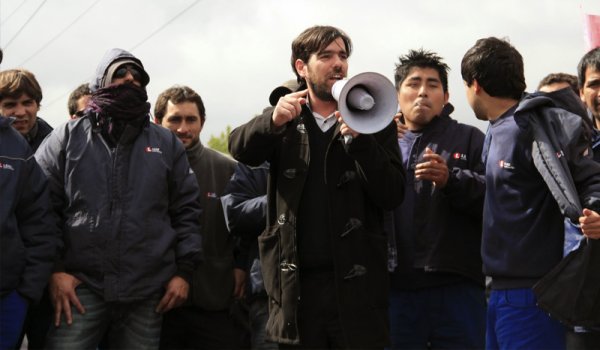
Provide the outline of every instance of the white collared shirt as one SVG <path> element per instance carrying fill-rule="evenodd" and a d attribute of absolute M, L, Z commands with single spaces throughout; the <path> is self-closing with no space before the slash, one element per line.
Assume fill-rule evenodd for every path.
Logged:
<path fill-rule="evenodd" d="M 307 95 L 307 105 L 309 109 L 313 115 L 316 123 L 320 129 L 324 132 L 326 132 L 332 127 L 336 124 L 337 119 L 335 117 L 335 112 L 326 117 L 324 117 L 318 113 L 313 111 L 310 105 L 310 101 Z"/>
<path fill-rule="evenodd" d="M 312 113 L 315 119 L 315 121 L 319 127 L 323 132 L 327 131 L 336 124 L 336 119 L 334 115 L 334 113 L 330 114 L 328 117 L 324 117 L 317 113 L 313 111 Z"/>

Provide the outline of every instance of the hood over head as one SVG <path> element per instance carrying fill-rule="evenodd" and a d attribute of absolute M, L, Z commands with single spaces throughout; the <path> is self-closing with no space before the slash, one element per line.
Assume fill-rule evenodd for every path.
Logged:
<path fill-rule="evenodd" d="M 139 69 L 142 75 L 142 87 L 144 87 L 148 84 L 150 80 L 149 76 L 145 70 L 141 61 L 129 52 L 125 50 L 117 48 L 113 48 L 104 55 L 97 67 L 96 72 L 90 83 L 90 90 L 93 92 L 101 88 L 107 87 L 112 80 L 112 77 L 115 71 L 121 66 L 127 64 L 133 64 Z"/>

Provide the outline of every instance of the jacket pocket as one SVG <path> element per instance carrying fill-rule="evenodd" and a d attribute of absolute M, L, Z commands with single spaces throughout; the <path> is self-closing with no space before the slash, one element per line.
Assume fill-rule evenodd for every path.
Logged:
<path fill-rule="evenodd" d="M 270 298 L 280 305 L 281 302 L 281 278 L 279 265 L 281 244 L 280 239 L 280 226 L 272 226 L 258 237 L 258 242 L 261 265 L 261 267 L 265 289 Z"/>

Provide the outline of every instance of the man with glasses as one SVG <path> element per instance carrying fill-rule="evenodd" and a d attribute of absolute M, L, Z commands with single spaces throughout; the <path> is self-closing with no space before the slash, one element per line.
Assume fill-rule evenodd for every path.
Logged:
<path fill-rule="evenodd" d="M 69 96 L 67 105 L 69 113 L 70 119 L 76 119 L 82 117 L 84 114 L 92 93 L 89 87 L 89 84 L 85 83 L 80 85 L 74 90 L 73 90 Z"/>
<path fill-rule="evenodd" d="M 64 348 L 80 349 L 96 348 L 106 332 L 109 348 L 144 349 L 158 349 L 163 313 L 183 303 L 187 298 L 191 274 L 200 256 L 198 185 L 185 155 L 184 147 L 170 131 L 149 122 L 149 105 L 145 88 L 150 80 L 140 60 L 124 50 L 112 49 L 103 58 L 90 85 L 92 96 L 84 116 L 58 127 L 42 145 L 35 156 L 49 179 L 53 209 L 59 215 L 64 246 L 57 257 L 50 283 L 50 293 L 55 308 L 54 323 L 46 344 L 49 349 Z"/>

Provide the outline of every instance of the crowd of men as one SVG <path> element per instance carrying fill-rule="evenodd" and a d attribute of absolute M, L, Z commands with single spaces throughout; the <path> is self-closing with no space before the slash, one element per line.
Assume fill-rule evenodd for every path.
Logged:
<path fill-rule="evenodd" d="M 296 79 L 276 88 L 269 97 L 270 106 L 229 134 L 230 157 L 204 146 L 199 137 L 207 119 L 201 96 L 190 87 L 175 85 L 160 93 L 151 119 L 146 87 L 151 80 L 140 59 L 122 49 L 110 49 L 101 60 L 91 81 L 76 88 L 68 98 L 68 121 L 53 129 L 38 116 L 43 92 L 32 72 L 20 68 L 0 71 L 0 349 L 19 348 L 26 337 L 29 349 L 333 349 L 524 348 L 531 349 L 600 348 L 600 320 L 581 317 L 566 320 L 538 303 L 538 284 L 572 255 L 599 245 L 600 225 L 600 47 L 585 54 L 578 65 L 578 76 L 555 72 L 542 80 L 535 93 L 526 93 L 522 55 L 508 42 L 494 37 L 480 39 L 465 53 L 460 66 L 467 98 L 476 118 L 489 121 L 487 133 L 453 119 L 448 86 L 448 66 L 437 53 L 423 49 L 407 51 L 395 65 L 395 85 L 399 108 L 386 127 L 372 134 L 360 134 L 346 122 L 331 91 L 334 83 L 346 78 L 353 42 L 342 30 L 330 26 L 311 26 L 292 41 L 291 66 Z M 600 301 L 600 283 L 586 283 L 578 292 Z M 565 248 L 570 227 L 578 235 L 576 247 Z M 599 266 L 589 264 L 578 268 L 592 271 Z"/>

